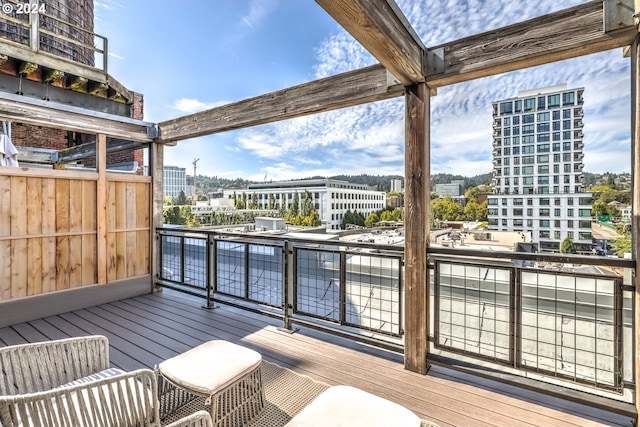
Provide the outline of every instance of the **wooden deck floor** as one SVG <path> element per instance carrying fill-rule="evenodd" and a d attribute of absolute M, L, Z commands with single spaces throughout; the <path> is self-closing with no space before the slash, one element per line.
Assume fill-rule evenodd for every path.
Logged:
<path fill-rule="evenodd" d="M 258 350 L 266 359 L 328 384 L 348 384 L 397 402 L 411 409 L 419 416 L 445 426 L 569 426 L 632 425 L 632 420 L 626 417 L 435 366 L 424 376 L 405 371 L 400 355 L 313 330 L 304 329 L 292 335 L 278 330 L 279 322 L 269 318 L 226 306 L 210 311 L 202 309 L 199 302 L 164 292 L 106 304 L 0 329 L 0 346 L 100 333 L 109 338 L 112 364 L 126 370 L 153 366 L 163 360 L 211 339 L 224 339 Z"/>

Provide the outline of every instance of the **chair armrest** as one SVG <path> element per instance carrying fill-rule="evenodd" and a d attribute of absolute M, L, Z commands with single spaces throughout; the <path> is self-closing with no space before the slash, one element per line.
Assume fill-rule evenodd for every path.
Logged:
<path fill-rule="evenodd" d="M 87 383 L 35 393 L 9 396 L 0 396 L 0 425 L 7 427 L 19 426 L 22 420 L 31 419 L 32 424 L 22 423 L 28 425 L 36 425 L 44 427 L 56 427 L 60 425 L 86 426 L 91 425 L 108 425 L 131 426 L 139 425 L 152 426 L 160 426 L 157 392 L 157 382 L 154 372 L 148 369 L 140 369 Z M 61 419 L 65 420 L 65 424 L 58 424 Z"/>
<path fill-rule="evenodd" d="M 213 423 L 210 415 L 207 411 L 201 410 L 179 420 L 165 426 L 166 427 L 213 427 Z"/>
<path fill-rule="evenodd" d="M 109 346 L 107 338 L 103 336 L 85 336 L 51 341 L 10 346 L 0 348 L 0 364 L 3 368 L 0 372 L 0 395 L 12 395 L 33 393 L 49 390 L 77 379 L 108 368 L 109 364 Z"/>

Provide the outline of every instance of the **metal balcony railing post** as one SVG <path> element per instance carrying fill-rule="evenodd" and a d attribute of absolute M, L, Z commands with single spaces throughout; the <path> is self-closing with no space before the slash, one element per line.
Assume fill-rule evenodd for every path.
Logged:
<path fill-rule="evenodd" d="M 346 321 L 346 267 L 347 261 L 346 252 L 340 251 L 339 255 L 340 255 L 339 285 L 339 321 L 340 325 L 345 325 Z"/>
<path fill-rule="evenodd" d="M 297 331 L 293 328 L 292 319 L 294 306 L 295 290 L 295 274 L 296 266 L 293 245 L 290 240 L 285 240 L 282 254 L 283 258 L 282 281 L 283 322 L 283 326 L 280 330 L 290 333 Z"/>
<path fill-rule="evenodd" d="M 250 299 L 250 258 L 249 243 L 244 243 L 244 299 Z"/>
<path fill-rule="evenodd" d="M 206 303 L 202 308 L 210 309 L 214 309 L 218 307 L 213 302 L 214 293 L 217 285 L 217 244 L 213 235 L 209 234 L 208 233 L 206 243 L 206 284 L 207 293 L 206 298 Z"/>
<path fill-rule="evenodd" d="M 180 236 L 180 261 L 181 266 L 180 279 L 180 283 L 184 285 L 185 283 L 185 240 L 184 236 Z"/>

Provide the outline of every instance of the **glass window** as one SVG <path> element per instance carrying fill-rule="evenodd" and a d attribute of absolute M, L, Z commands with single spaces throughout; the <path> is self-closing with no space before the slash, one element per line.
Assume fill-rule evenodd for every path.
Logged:
<path fill-rule="evenodd" d="M 515 103 L 515 112 L 521 112 L 522 110 L 522 100 L 516 100 Z"/>
<path fill-rule="evenodd" d="M 540 205 L 543 206 L 549 206 L 550 204 L 550 199 L 548 198 L 541 198 L 539 202 Z"/>
<path fill-rule="evenodd" d="M 552 119 L 555 120 L 559 120 L 560 118 L 560 110 L 557 110 L 552 112 Z"/>
<path fill-rule="evenodd" d="M 537 135 L 537 142 L 546 142 L 550 141 L 550 134 L 548 133 L 542 133 Z"/>
<path fill-rule="evenodd" d="M 511 128 L 504 128 L 504 136 L 510 136 L 511 134 Z"/>
<path fill-rule="evenodd" d="M 519 175 L 520 173 L 520 168 L 518 167 L 514 167 L 513 170 L 513 174 L 515 175 Z"/>
<path fill-rule="evenodd" d="M 534 156 L 523 156 L 522 159 L 522 164 L 533 164 L 535 163 L 535 159 Z"/>
<path fill-rule="evenodd" d="M 524 100 L 524 111 L 532 111 L 535 107 L 535 98 L 528 98 Z"/>
<path fill-rule="evenodd" d="M 514 155 L 520 154 L 520 147 L 513 147 L 512 152 L 513 156 Z"/>
<path fill-rule="evenodd" d="M 563 120 L 562 125 L 563 130 L 570 129 L 571 129 L 571 120 Z"/>
<path fill-rule="evenodd" d="M 537 132 L 549 132 L 550 130 L 550 125 L 547 121 L 547 123 L 538 123 L 537 126 Z"/>
<path fill-rule="evenodd" d="M 563 131 L 562 134 L 562 139 L 565 140 L 571 139 L 571 131 Z"/>
<path fill-rule="evenodd" d="M 522 143 L 525 144 L 531 144 L 535 142 L 533 134 L 529 136 L 523 136 L 522 139 Z"/>
<path fill-rule="evenodd" d="M 556 217 L 560 217 L 561 215 L 561 209 L 559 208 L 555 208 L 554 211 L 554 216 Z"/>
<path fill-rule="evenodd" d="M 545 238 L 550 238 L 550 232 L 547 230 L 543 230 L 539 231 L 539 237 L 544 239 Z"/>
<path fill-rule="evenodd" d="M 520 118 L 519 116 L 515 116 L 511 119 L 513 119 L 512 122 L 513 125 L 518 125 L 520 122 Z"/>
<path fill-rule="evenodd" d="M 505 117 L 503 121 L 503 125 L 506 126 L 510 126 L 510 119 L 509 117 Z"/>
<path fill-rule="evenodd" d="M 523 199 L 521 198 L 515 198 L 513 201 L 513 205 L 516 206 L 522 206 L 523 204 Z"/>
<path fill-rule="evenodd" d="M 552 135 L 552 140 L 555 141 L 559 141 L 560 139 L 560 134 L 561 136 L 560 132 L 553 132 Z"/>
<path fill-rule="evenodd" d="M 591 217 L 591 209 L 579 209 L 578 215 L 580 216 L 578 217 Z"/>
<path fill-rule="evenodd" d="M 549 95 L 548 98 L 548 106 L 549 108 L 556 107 L 560 106 L 560 94 L 556 94 L 552 95 Z"/>
<path fill-rule="evenodd" d="M 517 209 L 513 209 L 513 215 L 516 216 L 522 216 L 523 214 L 523 209 L 521 208 L 515 208 Z"/>
<path fill-rule="evenodd" d="M 587 240 L 591 241 L 592 240 L 592 236 L 591 232 L 579 232 L 578 235 L 579 240 Z"/>
<path fill-rule="evenodd" d="M 537 107 L 539 110 L 547 108 L 546 107 L 546 105 L 545 100 L 546 102 L 545 96 L 539 96 L 538 99 L 538 107 Z"/>
<path fill-rule="evenodd" d="M 523 167 L 522 168 L 522 174 L 525 175 L 529 175 L 533 174 L 533 166 L 525 166 Z"/>
<path fill-rule="evenodd" d="M 537 162 L 540 163 L 548 163 L 549 161 L 549 155 L 538 155 L 537 158 Z M 547 168 L 548 169 L 548 165 Z M 546 171 L 548 172 L 548 170 Z"/>
<path fill-rule="evenodd" d="M 540 122 L 548 122 L 550 119 L 550 114 L 549 112 L 545 112 L 543 113 L 538 113 L 537 116 L 537 121 Z"/>
<path fill-rule="evenodd" d="M 515 135 L 519 135 L 520 131 L 520 127 L 518 126 L 514 126 L 512 129 L 512 134 Z"/>
<path fill-rule="evenodd" d="M 532 219 L 528 219 L 527 222 L 527 227 L 533 227 L 533 221 Z"/>
<path fill-rule="evenodd" d="M 535 121 L 535 115 L 533 114 L 527 114 L 522 116 L 522 122 L 523 124 L 534 123 Z"/>
<path fill-rule="evenodd" d="M 563 105 L 573 105 L 575 101 L 575 96 L 574 92 L 568 92 L 562 94 L 563 100 Z"/>
<path fill-rule="evenodd" d="M 539 220 L 539 223 L 540 227 L 544 227 L 548 228 L 550 225 L 550 220 Z"/>
<path fill-rule="evenodd" d="M 531 134 L 534 133 L 535 130 L 534 125 L 523 125 L 522 128 L 522 133 L 523 135 L 527 134 Z"/>
<path fill-rule="evenodd" d="M 519 143 L 520 138 L 516 136 L 513 136 L 512 140 L 513 144 L 514 145 L 520 144 Z M 515 132 L 514 133 L 515 135 Z"/>
<path fill-rule="evenodd" d="M 539 144 L 537 147 L 537 152 L 540 153 L 545 153 L 550 151 L 550 144 Z"/>
<path fill-rule="evenodd" d="M 522 146 L 522 153 L 525 154 L 531 154 L 535 152 L 534 148 L 536 148 L 532 145 Z"/>
<path fill-rule="evenodd" d="M 506 102 L 504 102 L 500 103 L 500 114 L 511 114 L 513 111 L 513 103 L 510 101 Z"/>
<path fill-rule="evenodd" d="M 560 126 L 560 122 L 558 121 L 554 121 L 552 124 L 552 130 L 555 131 L 559 131 L 561 129 Z"/>
<path fill-rule="evenodd" d="M 566 173 L 571 172 L 571 164 L 564 164 L 564 172 Z M 569 181 L 565 181 L 565 183 L 567 182 Z M 566 179 L 566 176 L 565 177 Z"/>
<path fill-rule="evenodd" d="M 549 166 L 547 165 L 542 165 L 538 166 L 538 173 L 541 174 L 545 174 L 549 173 Z"/>
<path fill-rule="evenodd" d="M 560 162 L 560 154 L 554 154 L 553 156 L 553 160 L 555 163 Z M 558 149 L 558 150 L 553 149 L 555 150 L 553 151 L 559 151 L 559 148 Z M 554 147 L 555 149 L 555 145 L 554 143 Z M 557 146 L 559 147 L 559 145 Z"/>
<path fill-rule="evenodd" d="M 561 236 L 560 231 L 554 231 L 554 239 L 559 240 L 561 239 Z"/>
<path fill-rule="evenodd" d="M 588 206 L 592 204 L 592 198 L 588 197 L 580 197 L 578 201 L 579 205 L 584 206 Z"/>
<path fill-rule="evenodd" d="M 570 109 L 566 109 L 564 110 L 563 111 L 563 119 L 570 119 L 571 117 L 571 111 Z"/>
<path fill-rule="evenodd" d="M 568 210 L 567 208 L 567 216 L 569 217 L 573 217 L 574 215 L 574 210 L 573 208 L 569 208 Z"/>
<path fill-rule="evenodd" d="M 547 186 L 541 186 L 537 188 L 538 194 L 549 194 L 549 187 Z"/>
<path fill-rule="evenodd" d="M 533 210 L 532 208 L 528 208 L 527 211 L 527 216 L 531 217 L 532 215 L 533 217 Z"/>
<path fill-rule="evenodd" d="M 503 154 L 506 156 L 507 156 L 511 154 L 511 151 L 509 147 L 505 147 L 503 150 Z"/>
<path fill-rule="evenodd" d="M 568 142 L 563 142 L 562 145 L 564 151 L 570 151 L 571 149 L 571 142 L 570 142 L 566 141 Z"/>
<path fill-rule="evenodd" d="M 523 184 L 526 185 L 533 185 L 534 179 L 533 177 L 530 177 L 526 176 L 528 177 L 523 177 Z"/>

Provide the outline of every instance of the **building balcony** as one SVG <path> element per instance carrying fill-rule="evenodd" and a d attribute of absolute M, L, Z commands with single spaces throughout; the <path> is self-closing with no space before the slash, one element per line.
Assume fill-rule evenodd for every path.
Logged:
<path fill-rule="evenodd" d="M 630 341 L 624 339 L 632 325 L 609 320 L 615 299 L 595 298 L 594 290 L 566 286 L 568 277 L 577 283 L 596 279 L 593 273 L 563 272 L 563 285 L 557 285 L 560 258 L 547 255 L 498 252 L 455 255 L 452 248 L 431 248 L 431 308 L 435 320 L 429 324 L 429 371 L 425 376 L 403 369 L 403 246 L 326 242 L 321 245 L 279 236 L 233 235 L 201 231 L 159 230 L 162 273 L 155 284 L 165 291 L 103 303 L 0 328 L 0 346 L 89 334 L 108 336 L 112 365 L 125 370 L 147 368 L 211 339 L 223 339 L 259 351 L 265 360 L 330 385 L 347 384 L 387 398 L 440 425 L 483 425 L 508 426 L 516 424 L 549 425 L 630 425 L 631 404 L 601 395 L 616 395 L 628 374 L 614 371 L 633 361 Z M 598 324 L 599 333 L 617 337 L 618 342 L 593 334 L 596 345 L 581 362 L 580 373 L 554 360 L 552 354 L 584 352 L 574 346 L 577 321 Z M 634 261 L 575 256 L 570 265 L 584 264 L 631 269 Z M 622 292 L 614 275 L 597 276 L 599 291 Z M 548 324 L 540 325 L 517 312 L 518 307 L 535 316 L 553 319 Z M 560 349 L 548 337 L 561 332 L 567 339 Z M 632 293 L 619 294 L 626 310 L 631 310 Z M 568 391 L 584 404 L 574 403 L 560 397 Z M 575 305 L 578 291 L 591 303 Z M 533 369 L 541 380 L 526 378 Z M 529 360 L 538 360 L 538 366 L 531 368 Z M 596 386 L 600 397 L 588 392 Z M 478 307 L 486 308 L 480 320 Z M 517 303 L 515 295 L 527 295 Z M 545 375 L 554 381 L 544 382 Z"/>

